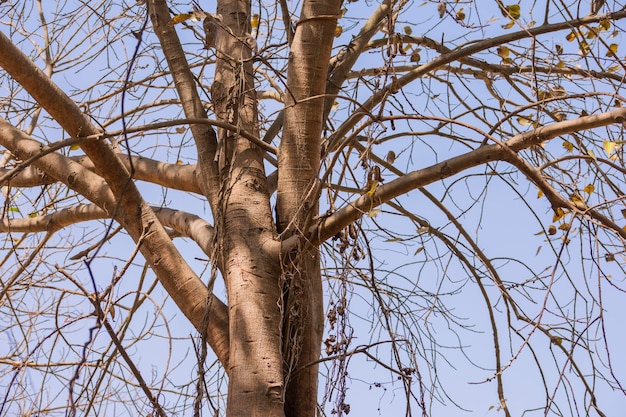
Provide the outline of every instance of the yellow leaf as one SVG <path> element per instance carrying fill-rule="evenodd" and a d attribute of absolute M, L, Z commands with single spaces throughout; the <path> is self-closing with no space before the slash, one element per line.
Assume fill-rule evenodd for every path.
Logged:
<path fill-rule="evenodd" d="M 585 56 L 583 55 L 587 55 L 589 53 L 590 47 L 588 43 L 584 40 L 580 42 L 580 47 L 579 54 Z"/>
<path fill-rule="evenodd" d="M 544 195 L 543 191 L 540 189 L 539 191 L 538 189 L 537 198 L 542 198 Z"/>
<path fill-rule="evenodd" d="M 173 26 L 176 24 L 181 23 L 191 18 L 193 14 L 189 13 L 181 13 L 183 14 L 178 14 L 173 17 L 168 23 L 168 26 Z"/>
<path fill-rule="evenodd" d="M 609 19 L 603 19 L 599 24 L 599 28 L 604 31 L 609 30 L 611 26 L 611 23 Z"/>
<path fill-rule="evenodd" d="M 616 66 L 612 66 L 607 69 L 608 72 L 614 72 L 618 71 L 619 67 L 620 69 L 619 65 L 614 65 Z"/>
<path fill-rule="evenodd" d="M 80 145 L 78 144 L 75 144 L 71 145 L 69 149 L 72 150 L 76 150 L 80 149 Z"/>
<path fill-rule="evenodd" d="M 578 204 L 583 203 L 583 199 L 582 198 L 578 193 L 574 193 L 570 195 L 570 201 Z"/>
<path fill-rule="evenodd" d="M 513 27 L 515 23 L 515 21 L 514 20 L 510 20 L 507 24 L 503 25 L 502 26 L 503 29 L 509 29 Z"/>
<path fill-rule="evenodd" d="M 509 57 L 510 53 L 510 49 L 508 47 L 504 46 L 501 46 L 497 48 L 497 53 L 501 58 L 505 58 Z"/>
<path fill-rule="evenodd" d="M 550 225 L 548 229 L 548 235 L 555 235 L 557 231 L 555 226 L 554 225 Z"/>
<path fill-rule="evenodd" d="M 342 33 L 343 29 L 341 25 L 337 25 L 335 29 L 335 37 L 340 37 Z"/>
<path fill-rule="evenodd" d="M 574 145 L 570 142 L 566 140 L 562 143 L 563 148 L 567 150 L 565 151 L 572 153 L 574 149 Z"/>
<path fill-rule="evenodd" d="M 460 8 L 456 13 L 455 17 L 457 21 L 462 21 L 464 20 L 466 16 L 464 10 L 464 8 Z"/>
<path fill-rule="evenodd" d="M 30 218 L 33 218 L 37 217 L 38 213 L 36 212 L 32 212 L 28 214 L 29 219 Z"/>
<path fill-rule="evenodd" d="M 607 51 L 606 56 L 609 57 L 615 56 L 615 55 L 617 52 L 618 48 L 618 44 L 614 43 L 613 43 L 609 45 L 609 50 Z"/>
<path fill-rule="evenodd" d="M 373 209 L 368 212 L 368 217 L 373 218 L 377 216 L 381 211 L 380 209 Z"/>
<path fill-rule="evenodd" d="M 258 29 L 260 19 L 259 14 L 253 14 L 252 18 L 251 19 L 251 28 L 254 29 Z"/>
<path fill-rule="evenodd" d="M 503 14 L 505 17 L 509 17 L 515 20 L 519 19 L 521 15 L 520 5 L 518 4 L 513 4 L 505 6 Z"/>
<path fill-rule="evenodd" d="M 565 67 L 565 63 L 563 61 L 559 60 L 557 64 L 557 68 L 559 69 L 563 69 Z"/>
<path fill-rule="evenodd" d="M 412 28 L 409 26 L 405 26 L 404 29 L 404 33 L 409 36 L 412 34 Z"/>
<path fill-rule="evenodd" d="M 565 214 L 564 210 L 560 207 L 556 209 L 555 212 L 553 216 L 553 222 L 555 222 L 561 219 Z"/>
<path fill-rule="evenodd" d="M 367 195 L 371 197 L 375 192 L 379 184 L 378 181 L 372 181 L 369 185 L 368 190 L 366 193 Z"/>
<path fill-rule="evenodd" d="M 575 31 L 571 31 L 566 37 L 566 39 L 568 42 L 572 42 L 576 37 L 576 33 Z"/>
<path fill-rule="evenodd" d="M 584 192 L 588 194 L 592 194 L 594 192 L 595 188 L 596 187 L 592 184 L 587 184 L 583 189 Z"/>
<path fill-rule="evenodd" d="M 517 118 L 517 122 L 522 126 L 528 126 L 533 124 L 533 120 L 529 117 L 525 116 L 518 116 Z"/>
<path fill-rule="evenodd" d="M 183 164 L 182 159 L 181 161 L 180 159 L 176 161 L 176 165 L 182 165 Z"/>
<path fill-rule="evenodd" d="M 565 223 L 560 224 L 558 228 L 559 230 L 566 231 L 570 228 L 570 224 L 565 222 Z"/>
<path fill-rule="evenodd" d="M 603 148 L 607 155 L 608 156 L 610 156 L 616 148 L 617 145 L 616 142 L 610 141 L 603 141 Z"/>
<path fill-rule="evenodd" d="M 440 18 L 443 18 L 445 14 L 446 10 L 446 3 L 442 2 L 440 2 L 437 7 L 437 8 L 439 15 Z"/>
<path fill-rule="evenodd" d="M 586 35 L 587 39 L 593 39 L 597 37 L 597 29 L 595 28 L 590 28 Z"/>
<path fill-rule="evenodd" d="M 592 151 L 594 150 L 588 150 L 587 152 L 589 156 L 590 156 L 595 160 L 597 159 L 594 152 Z"/>
<path fill-rule="evenodd" d="M 410 61 L 416 63 L 417 63 L 420 61 L 421 57 L 419 51 L 420 53 L 420 49 L 414 49 L 410 56 Z"/>

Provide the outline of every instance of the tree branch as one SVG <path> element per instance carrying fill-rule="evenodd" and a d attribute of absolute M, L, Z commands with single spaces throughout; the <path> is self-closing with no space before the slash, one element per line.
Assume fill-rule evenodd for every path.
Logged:
<path fill-rule="evenodd" d="M 116 199 L 116 207 L 102 207 L 122 224 L 136 243 L 142 238 L 141 252 L 162 284 L 181 310 L 195 326 L 200 326 L 203 322 L 209 298 L 208 289 L 189 266 L 173 244 L 167 233 L 150 207 L 144 201 L 121 161 L 107 145 L 97 140 L 81 142 L 81 148 L 93 162 L 96 173 L 106 181 Z M 26 56 L 0 31 L 0 65 L 36 99 L 39 103 L 71 136 L 78 137 L 96 135 L 100 133 L 67 95 L 62 91 Z M 228 356 L 227 307 L 216 297 L 212 296 L 211 308 L 211 320 L 209 321 L 208 340 L 220 360 L 227 362 Z M 72 176 L 67 176 L 68 186 L 72 187 L 76 179 Z M 49 175 L 55 173 L 46 171 Z"/>
<path fill-rule="evenodd" d="M 597 22 L 608 19 L 617 21 L 626 17 L 626 9 L 603 16 L 589 16 L 579 19 L 551 24 L 546 24 L 541 26 L 482 40 L 464 47 L 460 47 L 443 54 L 429 62 L 419 66 L 377 91 L 367 100 L 363 103 L 360 110 L 355 112 L 341 124 L 329 138 L 325 144 L 325 153 L 332 152 L 343 146 L 343 139 L 354 126 L 385 98 L 418 78 L 441 67 L 468 57 L 476 53 L 511 42 L 527 38 L 532 38 L 542 34 L 554 32 Z"/>
<path fill-rule="evenodd" d="M 616 123 L 623 123 L 626 119 L 626 109 L 618 109 L 605 113 L 564 121 L 541 127 L 531 131 L 517 135 L 503 143 L 483 146 L 464 154 L 454 157 L 442 162 L 411 172 L 397 179 L 378 187 L 372 195 L 364 194 L 330 216 L 320 220 L 317 224 L 309 229 L 309 240 L 315 244 L 320 244 L 374 208 L 393 198 L 415 189 L 452 176 L 467 169 L 498 160 L 516 163 L 511 156 L 511 152 L 515 153 L 559 136 Z M 284 242 L 285 251 L 295 243 L 294 239 L 289 238 L 290 242 Z M 616 231 L 625 239 L 626 232 L 618 227 Z M 580 207 L 581 212 L 588 212 L 588 208 Z"/>

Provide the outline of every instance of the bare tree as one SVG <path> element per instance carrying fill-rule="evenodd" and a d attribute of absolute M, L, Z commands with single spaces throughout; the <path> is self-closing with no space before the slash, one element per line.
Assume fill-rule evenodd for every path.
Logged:
<path fill-rule="evenodd" d="M 54 2 L 0 1 L 0 145 L 4 148 L 0 176 L 3 194 L 0 308 L 3 341 L 0 348 L 0 415 L 182 415 L 285 416 L 346 415 L 357 406 L 351 392 L 369 388 L 381 412 L 402 409 L 405 415 L 432 415 L 442 406 L 477 407 L 507 415 L 613 415 L 624 403 L 618 318 L 623 314 L 626 172 L 622 139 L 626 117 L 621 90 L 626 70 L 619 45 L 626 11 L 621 2 L 383 1 L 379 4 L 328 0 L 261 2 L 222 0 L 212 3 L 144 1 Z M 472 401 L 463 392 L 490 392 L 493 397 Z M 524 390 L 512 383 L 528 377 Z"/>

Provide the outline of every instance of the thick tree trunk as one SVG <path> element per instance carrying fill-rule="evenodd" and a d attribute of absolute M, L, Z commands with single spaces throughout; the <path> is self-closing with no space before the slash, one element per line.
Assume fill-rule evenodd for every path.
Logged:
<path fill-rule="evenodd" d="M 323 301 L 318 249 L 308 244 L 305 232 L 318 211 L 317 198 L 319 191 L 320 150 L 324 101 L 328 64 L 341 2 L 333 0 L 308 0 L 303 3 L 290 54 L 284 119 L 283 136 L 280 147 L 277 206 L 278 228 L 282 238 L 286 239 L 293 235 L 301 235 L 301 244 L 296 252 L 291 253 L 284 268 L 284 282 L 283 355 L 285 360 L 287 389 L 285 399 L 285 414 L 289 417 L 305 417 L 314 416 L 317 405 L 318 368 L 316 362 L 319 358 L 323 333 Z"/>
<path fill-rule="evenodd" d="M 218 160 L 222 186 L 220 192 L 220 204 L 214 216 L 221 250 L 221 265 L 228 292 L 230 342 L 229 361 L 225 366 L 229 377 L 227 415 L 235 417 L 245 416 L 282 417 L 284 388 L 281 350 L 280 271 L 277 259 L 264 252 L 267 243 L 276 241 L 275 227 L 270 206 L 262 151 L 236 132 L 218 129 Z M 250 2 L 243 0 L 225 0 L 218 3 L 217 11 L 222 17 L 222 26 L 218 32 L 216 47 L 217 64 L 212 89 L 212 99 L 216 116 L 220 120 L 233 124 L 239 129 L 258 137 L 257 105 L 250 48 L 245 40 L 249 32 Z"/>

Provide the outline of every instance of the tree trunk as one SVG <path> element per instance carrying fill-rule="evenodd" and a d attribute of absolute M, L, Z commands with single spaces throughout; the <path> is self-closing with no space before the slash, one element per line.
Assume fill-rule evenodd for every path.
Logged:
<path fill-rule="evenodd" d="M 266 242 L 273 242 L 276 238 L 261 150 L 235 132 L 219 128 L 217 157 L 222 184 L 218 212 L 214 214 L 221 249 L 220 259 L 228 293 L 230 342 L 229 361 L 225 366 L 229 377 L 227 416 L 283 416 L 283 373 L 281 349 L 281 312 L 279 306 L 280 293 L 279 282 L 280 272 L 277 258 L 263 251 Z M 257 105 L 250 48 L 245 41 L 249 33 L 250 5 L 249 1 L 227 0 L 218 3 L 217 11 L 222 17 L 222 26 L 218 32 L 216 44 L 217 63 L 212 88 L 212 100 L 217 119 L 227 122 L 246 132 L 258 137 Z"/>
<path fill-rule="evenodd" d="M 305 232 L 318 211 L 317 197 L 320 191 L 319 183 L 320 151 L 324 101 L 328 64 L 341 2 L 330 0 L 307 0 L 303 4 L 293 41 L 289 61 L 283 132 L 279 156 L 279 171 L 277 205 L 278 228 L 282 238 L 286 239 L 293 235 L 301 235 L 301 245 L 289 255 L 284 269 L 283 330 L 283 350 L 287 387 L 285 401 L 285 414 L 289 417 L 314 416 L 317 405 L 318 365 L 323 333 L 323 299 L 318 247 L 307 244 L 308 237 Z"/>

